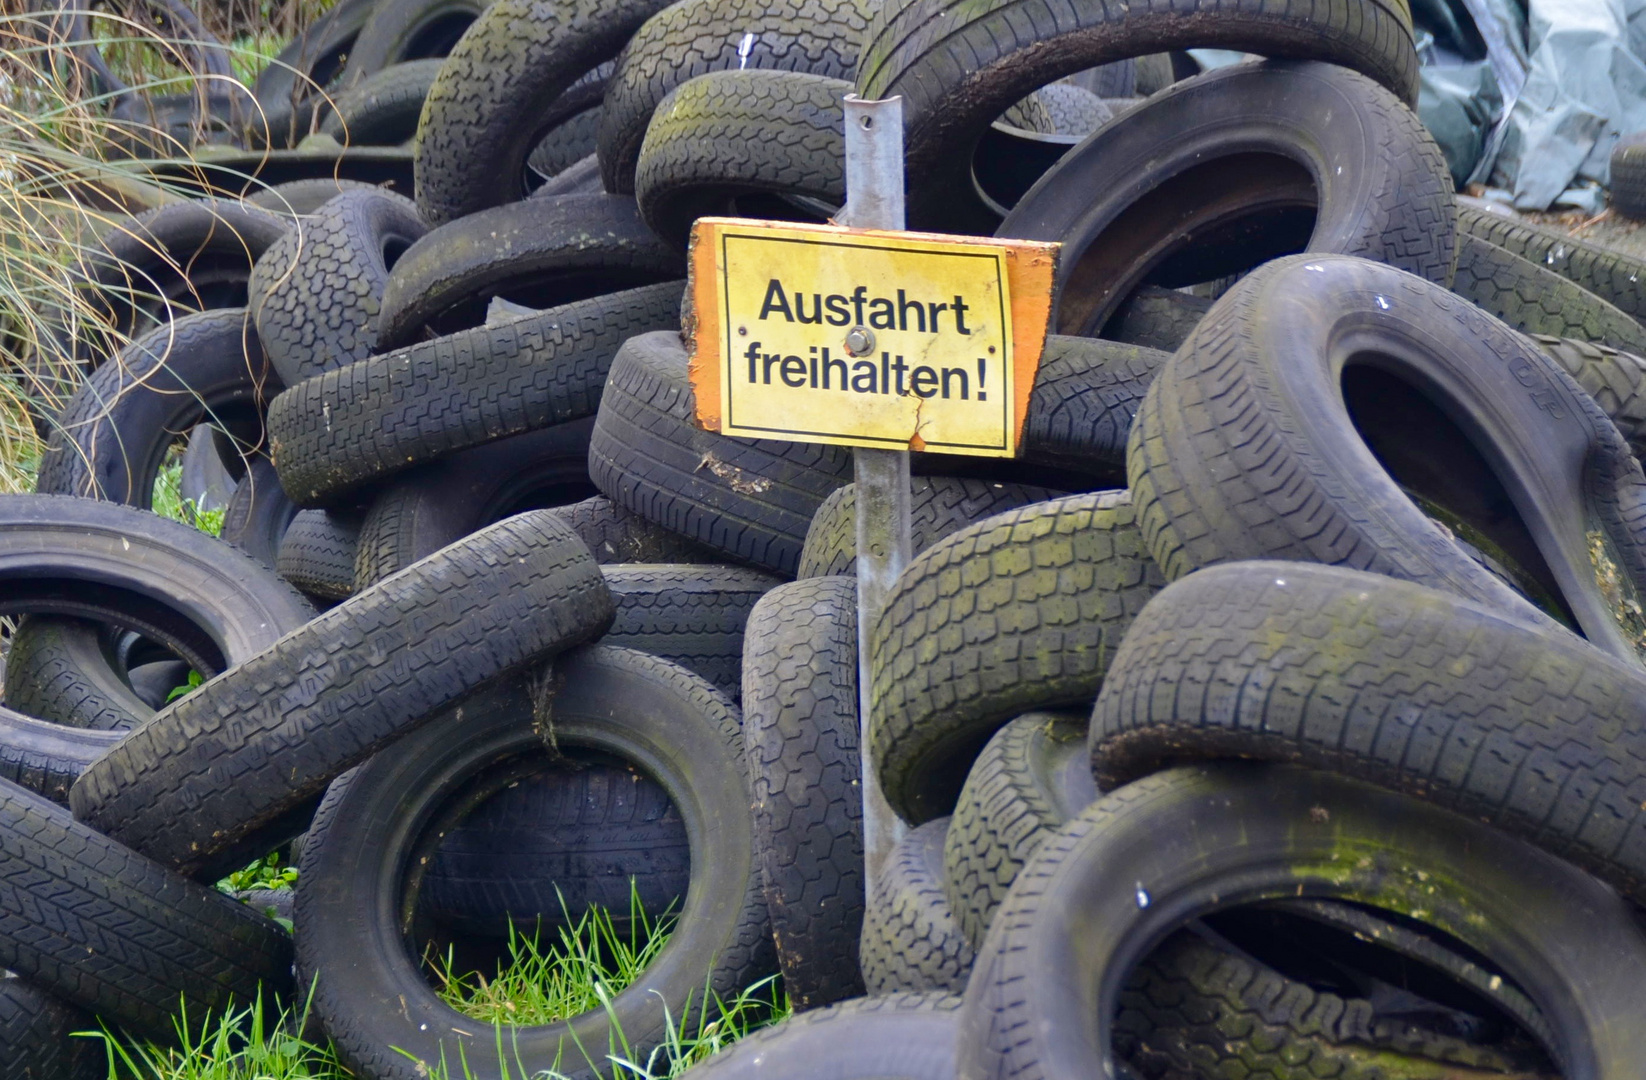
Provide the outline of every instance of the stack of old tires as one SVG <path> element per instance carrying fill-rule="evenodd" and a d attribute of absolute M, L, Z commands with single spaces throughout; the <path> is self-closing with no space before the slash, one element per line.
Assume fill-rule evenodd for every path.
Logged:
<path fill-rule="evenodd" d="M 11 617 L 0 722 L 0 944 L 0 1069 L 43 1080 L 101 1069 L 60 1034 L 100 1019 L 149 1038 L 261 993 L 302 1002 L 359 1076 L 614 1074 L 773 971 L 802 1015 L 698 1066 L 705 1077 L 1604 1078 L 1637 1077 L 1645 1057 L 1646 837 L 1646 479 L 1633 453 L 1646 443 L 1646 265 L 1456 202 L 1442 155 L 1411 111 L 1417 63 L 1407 6 L 1370 0 L 1097 3 L 804 0 L 500 0 L 484 5 L 343 2 L 301 40 L 345 67 L 391 54 L 420 77 L 414 198 L 329 180 L 241 201 L 182 201 L 115 225 L 88 259 L 108 326 L 133 342 L 114 356 L 72 324 L 35 380 L 64 388 L 34 495 L 0 498 L 0 616 Z M 1016 461 L 914 455 L 912 557 L 871 626 L 857 625 L 852 452 L 841 447 L 734 439 L 695 426 L 683 275 L 690 223 L 708 212 L 821 222 L 844 202 L 842 96 L 903 97 L 910 227 L 1062 242 L 1056 305 Z M 677 919 L 667 945 L 604 1007 L 539 1025 L 494 1029 L 451 1008 L 430 981 L 430 958 L 490 973 L 516 924 L 563 929 L 596 904 L 628 928 L 643 910 Z M 233 900 L 210 885 L 271 850 L 301 851 L 296 893 Z M 864 864 L 862 735 L 901 837 L 882 865 Z M 223 511 L 222 540 L 148 514 L 159 475 L 178 463 L 190 506 Z M 1206 49 L 1257 54 L 1220 67 Z"/>

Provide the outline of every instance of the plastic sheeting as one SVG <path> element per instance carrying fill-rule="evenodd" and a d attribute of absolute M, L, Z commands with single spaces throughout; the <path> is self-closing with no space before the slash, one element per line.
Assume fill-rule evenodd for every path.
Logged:
<path fill-rule="evenodd" d="M 1526 76 L 1517 94 L 1507 94 L 1508 112 L 1491 136 L 1484 160 L 1473 175 L 1509 192 L 1518 209 L 1545 209 L 1558 200 L 1577 202 L 1584 198 L 1582 191 L 1567 192 L 1588 182 L 1607 183 L 1610 151 L 1621 133 L 1646 129 L 1646 0 L 1530 0 L 1526 26 Z"/>

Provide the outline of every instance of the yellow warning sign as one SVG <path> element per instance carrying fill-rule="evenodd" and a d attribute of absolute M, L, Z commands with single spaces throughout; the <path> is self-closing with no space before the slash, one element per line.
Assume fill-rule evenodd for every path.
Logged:
<path fill-rule="evenodd" d="M 1057 245 L 707 217 L 694 225 L 690 263 L 692 378 L 699 426 L 729 435 L 986 456 L 1014 456 L 1047 329 Z"/>

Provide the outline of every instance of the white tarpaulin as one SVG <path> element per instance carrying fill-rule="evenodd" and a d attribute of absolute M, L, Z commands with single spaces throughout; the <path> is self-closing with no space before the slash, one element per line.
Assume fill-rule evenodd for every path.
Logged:
<path fill-rule="evenodd" d="M 1491 184 L 1511 191 L 1517 209 L 1545 209 L 1573 185 L 1584 181 L 1607 182 L 1609 153 L 1619 134 L 1646 128 L 1646 0 L 1530 0 L 1526 36 L 1528 58 L 1525 82 L 1517 95 L 1503 94 L 1513 104 L 1498 133 L 1495 160 L 1489 160 Z"/>

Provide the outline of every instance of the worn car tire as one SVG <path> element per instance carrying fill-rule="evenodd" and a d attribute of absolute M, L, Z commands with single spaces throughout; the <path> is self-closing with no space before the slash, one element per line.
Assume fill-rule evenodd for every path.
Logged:
<path fill-rule="evenodd" d="M 485 11 L 454 48 L 429 92 L 417 139 L 415 165 L 418 206 L 425 221 L 432 226 L 525 197 L 530 187 L 528 159 L 545 134 L 589 106 L 582 96 L 566 93 L 582 76 L 615 57 L 632 34 L 665 4 L 664 0 L 576 0 L 550 5 L 531 0 L 498 0 Z"/>
<path fill-rule="evenodd" d="M 276 562 L 276 570 L 285 579 L 305 594 L 327 601 L 344 600 L 355 591 L 355 559 L 361 536 L 362 514 L 358 511 L 306 510 L 297 514 L 283 535 Z"/>
<path fill-rule="evenodd" d="M 1634 795 L 1646 795 L 1633 763 L 1646 753 L 1635 734 L 1643 676 L 1633 662 L 1613 660 L 1570 634 L 1543 631 L 1480 604 L 1422 586 L 1343 568 L 1261 561 L 1207 569 L 1165 591 L 1135 621 L 1094 709 L 1091 737 L 1095 774 L 1105 790 L 1176 761 L 1232 756 L 1291 761 L 1339 772 L 1425 799 L 1519 835 L 1605 878 L 1633 896 L 1645 895 L 1646 863 L 1638 856 L 1646 815 Z M 1265 686 L 1262 694 L 1243 694 L 1257 680 Z"/>
<path fill-rule="evenodd" d="M 272 569 L 277 561 L 280 542 L 299 509 L 281 489 L 275 468 L 265 456 L 257 455 L 248 460 L 246 473 L 237 484 L 225 512 L 219 538 L 249 555 L 262 565 Z"/>
<path fill-rule="evenodd" d="M 196 885 L 73 819 L 66 809 L 0 779 L 0 949 L 0 964 L 61 999 L 153 1039 L 174 1040 L 180 999 L 193 1024 L 208 1011 L 217 1015 L 233 1001 L 248 1007 L 266 993 L 271 1004 L 288 996 L 291 988 L 291 939 L 279 926 L 208 886 Z"/>
<path fill-rule="evenodd" d="M 1118 473 L 1119 486 L 1123 486 L 1127 439 L 1135 416 L 1151 383 L 1171 354 L 1154 349 L 1087 338 L 1049 335 L 1031 395 L 1023 436 L 1023 456 L 1028 462 L 1096 473 Z"/>
<path fill-rule="evenodd" d="M 745 626 L 760 599 L 783 580 L 763 572 L 740 567 L 691 564 L 636 564 L 604 567 L 603 572 L 617 611 L 602 642 L 634 649 L 671 661 L 704 679 L 735 703 L 742 697 L 742 671 L 745 648 Z"/>
<path fill-rule="evenodd" d="M 322 124 L 322 131 L 346 146 L 398 146 L 414 138 L 428 91 L 443 62 L 439 59 L 420 59 L 397 64 L 381 69 L 336 96 L 333 111 Z"/>
<path fill-rule="evenodd" d="M 1638 458 L 1646 451 L 1646 359 L 1593 342 L 1531 334 L 1532 341 L 1565 370 L 1595 401 L 1624 437 Z"/>
<path fill-rule="evenodd" d="M 360 529 L 351 572 L 354 589 L 362 589 L 508 515 L 530 509 L 561 506 L 593 491 L 586 474 L 592 416 L 498 440 L 459 452 L 401 474 L 372 501 Z M 604 561 L 671 561 L 666 558 Z"/>
<path fill-rule="evenodd" d="M 276 398 L 269 411 L 269 428 L 282 487 L 302 505 L 321 505 L 336 501 L 369 482 L 505 436 L 565 423 L 596 413 L 613 356 L 630 336 L 677 324 L 681 285 L 667 282 L 582 301 L 490 327 L 481 327 L 365 360 L 298 384 Z"/>
<path fill-rule="evenodd" d="M 1593 341 L 1638 354 L 1646 353 L 1646 327 L 1607 301 L 1544 266 L 1529 261 L 1469 232 L 1459 237 L 1457 270 L 1453 290 L 1515 329 L 1525 332 Z"/>
<path fill-rule="evenodd" d="M 620 563 L 701 563 L 717 561 L 717 552 L 622 508 L 604 496 L 596 496 L 551 511 L 579 534 L 601 565 Z"/>
<path fill-rule="evenodd" d="M 1633 1075 L 1646 1035 L 1633 973 L 1646 956 L 1646 940 L 1630 909 L 1616 894 L 1567 864 L 1475 821 L 1342 777 L 1286 766 L 1225 763 L 1159 773 L 1097 800 L 1044 844 L 1021 874 L 991 926 L 964 996 L 957 1072 L 962 1078 L 1096 1075 L 1113 1066 L 1110 1051 L 1122 987 L 1143 955 L 1187 920 L 1217 910 L 1282 898 L 1342 900 L 1398 912 L 1461 942 L 1525 991 L 1550 1022 L 1557 1044 L 1547 1047 L 1559 1073 L 1608 1079 Z"/>
<path fill-rule="evenodd" d="M 855 999 L 793 1017 L 781 1023 L 752 1033 L 693 1069 L 693 1080 L 885 1080 L 954 1080 L 954 1019 L 961 1003 L 958 995 L 939 993 L 895 993 Z"/>
<path fill-rule="evenodd" d="M 958 530 L 999 513 L 1063 496 L 1065 492 L 1027 484 L 999 483 L 955 477 L 914 476 L 911 480 L 911 555 L 916 555 Z M 856 574 L 856 486 L 854 482 L 836 490 L 822 503 L 808 528 L 795 576 L 799 578 Z"/>
<path fill-rule="evenodd" d="M 643 219 L 666 241 L 684 250 L 693 221 L 706 214 L 725 214 L 806 221 L 827 221 L 845 201 L 844 122 L 842 99 L 851 86 L 843 80 L 800 72 L 725 70 L 702 75 L 677 87 L 658 105 L 638 154 L 633 188 Z"/>
<path fill-rule="evenodd" d="M 412 63 L 440 60 L 448 56 L 464 33 L 488 6 L 488 0 L 377 0 L 350 52 L 342 80 L 346 93 L 386 70 Z"/>
<path fill-rule="evenodd" d="M 1544 266 L 1607 301 L 1637 320 L 1646 318 L 1646 261 L 1615 248 L 1573 237 L 1562 230 L 1515 217 L 1460 204 L 1457 210 L 1459 229 L 1486 240 L 1537 265 Z"/>
<path fill-rule="evenodd" d="M 1638 132 L 1621 137 L 1612 150 L 1610 161 L 1610 185 L 1611 203 L 1623 216 L 1637 220 L 1646 218 L 1646 142 Z"/>
<path fill-rule="evenodd" d="M 691 877 L 690 846 L 685 824 L 665 789 L 629 762 L 600 756 L 582 760 L 571 754 L 569 770 L 540 772 L 492 794 L 447 832 L 430 859 L 417 899 L 417 915 L 451 937 L 507 940 L 510 934 L 555 934 L 569 912 L 575 917 L 593 903 L 602 906 L 621 935 L 644 931 L 637 914 L 653 920 L 678 907 L 688 891 Z M 532 702 L 523 694 L 508 698 L 523 720 Z"/>
<path fill-rule="evenodd" d="M 937 818 L 909 831 L 892 849 L 875 880 L 864 911 L 861 945 L 861 973 L 871 996 L 903 991 L 959 993 L 965 986 L 976 955 L 957 924 L 943 889 L 943 849 L 950 819 Z"/>
<path fill-rule="evenodd" d="M 364 182 L 332 177 L 289 181 L 262 188 L 243 198 L 246 203 L 272 213 L 293 216 L 302 216 L 314 213 L 327 202 L 346 191 L 367 189 L 374 186 Z"/>
<path fill-rule="evenodd" d="M 604 633 L 612 614 L 611 597 L 588 550 L 566 527 L 539 511 L 504 521 L 368 589 L 172 705 L 136 729 L 76 781 L 70 797 L 77 816 L 187 875 L 212 880 L 300 833 L 328 783 L 338 775 L 470 693 L 483 681 Z M 456 651 L 465 657 L 463 664 L 436 663 Z"/>
<path fill-rule="evenodd" d="M 1088 717 L 1084 714 L 1035 712 L 1018 717 L 997 731 L 977 758 L 961 790 L 944 845 L 944 881 L 947 897 L 962 932 L 974 948 L 980 947 L 994 915 L 1020 871 L 1047 838 L 1099 795 L 1091 773 L 1087 737 Z"/>
<path fill-rule="evenodd" d="M 603 182 L 609 192 L 632 192 L 641 144 L 658 105 L 678 86 L 710 71 L 760 69 L 802 72 L 837 79 L 850 79 L 856 65 L 859 39 L 868 25 L 869 6 L 861 0 L 784 0 L 780 5 L 763 0 L 691 0 L 670 5 L 647 21 L 630 40 L 619 59 L 602 112 L 598 142 Z"/>
<path fill-rule="evenodd" d="M 1130 436 L 1128 473 L 1149 549 L 1169 580 L 1215 562 L 1277 557 L 1367 569 L 1446 589 L 1550 628 L 1573 624 L 1606 652 L 1635 657 L 1595 579 L 1585 527 L 1601 531 L 1625 580 L 1646 582 L 1646 553 L 1638 523 L 1646 513 L 1646 481 L 1617 430 L 1575 382 L 1529 341 L 1440 287 L 1387 266 L 1342 256 L 1310 255 L 1278 260 L 1254 272 L 1225 294 L 1152 385 Z M 1353 353 L 1339 347 L 1344 320 L 1358 320 Z M 1450 517 L 1444 532 L 1414 498 Z"/>
<path fill-rule="evenodd" d="M 257 77 L 252 89 L 262 115 L 254 120 L 250 137 L 254 145 L 278 149 L 294 146 L 312 131 L 317 108 L 325 108 L 326 94 L 336 90 L 350 53 L 378 0 L 341 0 L 298 32 Z"/>
<path fill-rule="evenodd" d="M 1142 284 L 1173 288 L 1217 279 L 1297 251 L 1350 254 L 1388 263 L 1442 285 L 1451 284 L 1456 259 L 1454 202 L 1446 162 L 1433 139 L 1409 107 L 1365 76 L 1331 64 L 1309 61 L 1272 61 L 1226 67 L 1178 83 L 1120 117 L 1058 161 L 1019 201 L 996 232 L 1001 237 L 1063 242 L 1057 269 L 1054 326 L 1059 333 L 1114 337 L 1107 328 L 1122 303 Z"/>
<path fill-rule="evenodd" d="M 664 1040 L 669 1024 L 695 1024 L 709 994 L 724 999 L 771 971 L 770 935 L 759 888 L 737 710 L 703 681 L 674 665 L 627 649 L 598 646 L 562 655 L 554 664 L 549 701 L 556 745 L 563 751 L 609 755 L 639 768 L 665 789 L 685 825 L 693 873 L 676 928 L 661 952 L 610 1005 L 560 1022 L 512 1030 L 509 1055 L 530 1071 L 550 1068 L 579 1080 L 602 1074 L 607 1052 L 645 1053 Z M 460 791 L 487 777 L 486 769 L 544 749 L 533 693 L 524 679 L 497 684 L 486 692 L 503 703 L 447 716 L 382 753 L 329 793 L 304 849 L 297 899 L 300 980 L 314 983 L 314 1009 L 352 1069 L 388 1080 L 410 1080 L 462 1052 L 473 1077 L 495 1079 L 502 1075 L 490 1025 L 475 1023 L 441 1002 L 423 974 L 396 918 L 408 890 L 417 887 L 418 841 L 439 827 L 431 818 Z"/>
<path fill-rule="evenodd" d="M 75 1033 L 94 1030 L 96 1022 L 90 1015 L 36 988 L 30 983 L 9 972 L 0 977 L 0 1046 L 6 1053 L 5 1074 L 9 1080 L 104 1080 L 107 1075 L 107 1051 L 93 1038 L 75 1037 Z"/>
<path fill-rule="evenodd" d="M 729 558 L 790 576 L 795 572 L 808 525 L 825 498 L 851 475 L 851 454 L 842 447 L 726 437 L 697 427 L 686 352 L 677 331 L 658 331 L 628 338 L 613 361 L 590 445 L 590 479 L 613 502 L 656 523 L 721 552 Z"/>
<path fill-rule="evenodd" d="M 251 276 L 249 305 L 264 347 L 287 386 L 369 357 L 375 350 L 383 293 L 393 264 L 425 231 L 410 200 L 382 189 L 345 191 L 312 214 L 296 219 L 290 232 L 259 258 Z"/>
<path fill-rule="evenodd" d="M 645 225 L 632 198 L 597 194 L 532 199 L 477 212 L 437 228 L 407 251 L 389 276 L 382 303 L 376 351 L 383 352 L 484 323 L 487 303 L 495 296 L 531 308 L 546 309 L 623 290 L 683 278 L 686 266 L 679 252 L 666 245 Z"/>
<path fill-rule="evenodd" d="M 84 752 L 110 746 L 118 736 L 102 734 L 143 721 L 154 712 L 135 692 L 116 644 L 117 629 L 134 631 L 208 677 L 267 648 L 312 618 L 313 608 L 270 570 L 221 542 L 187 526 L 113 503 L 47 496 L 5 496 L 0 505 L 0 614 L 29 616 L 20 622 L 6 669 L 5 703 L 31 715 L 27 723 L 10 723 L 18 714 L 7 711 L 0 731 L 0 761 L 17 769 L 0 774 L 58 800 L 89 760 Z"/>
<path fill-rule="evenodd" d="M 155 482 L 178 437 L 204 424 L 227 436 L 212 443 L 228 442 L 225 466 L 231 476 L 245 471 L 242 453 L 250 454 L 264 443 L 263 416 L 269 401 L 283 389 L 243 308 L 226 308 L 188 315 L 148 332 L 91 375 L 64 407 L 42 457 L 36 480 L 37 492 L 95 498 L 147 509 L 152 505 Z"/>
<path fill-rule="evenodd" d="M 1145 285 L 1136 289 L 1124 300 L 1104 327 L 1104 332 L 1115 340 L 1168 352 L 1175 351 L 1189 336 L 1211 306 L 1212 300 L 1157 286 Z"/>
<path fill-rule="evenodd" d="M 1252 0 L 1222 0 L 1213 8 L 1184 0 L 1094 4 L 1070 10 L 1046 0 L 997 0 L 976 6 L 951 0 L 893 0 L 879 9 L 863 39 L 855 91 L 867 100 L 903 96 L 910 228 L 987 231 L 993 225 L 968 176 L 976 143 L 1005 109 L 1037 88 L 1084 69 L 1138 55 L 1196 47 L 1228 48 L 1273 57 L 1291 56 L 1326 61 L 1364 73 L 1411 104 L 1417 97 L 1417 62 L 1409 9 L 1405 3 L 1258 4 Z"/>
<path fill-rule="evenodd" d="M 891 590 L 871 636 L 872 712 L 867 730 L 887 802 L 907 821 L 919 823 L 951 812 L 974 759 L 998 728 L 1024 711 L 1085 703 L 1096 697 L 1110 660 L 1135 616 L 1165 582 L 1147 553 L 1129 498 L 1108 494 L 1070 496 L 1003 513 L 955 533 L 912 560 Z"/>
<path fill-rule="evenodd" d="M 849 578 L 814 578 L 780 585 L 765 595 L 750 613 L 742 665 L 743 739 L 752 791 L 756 837 L 766 901 L 786 990 L 797 1010 L 814 1009 L 864 992 L 859 962 L 865 891 L 857 665 L 856 583 Z"/>

